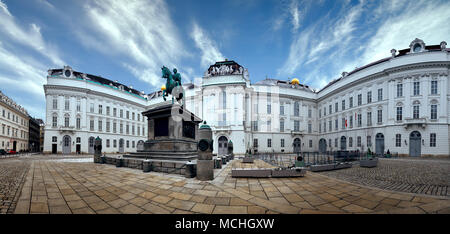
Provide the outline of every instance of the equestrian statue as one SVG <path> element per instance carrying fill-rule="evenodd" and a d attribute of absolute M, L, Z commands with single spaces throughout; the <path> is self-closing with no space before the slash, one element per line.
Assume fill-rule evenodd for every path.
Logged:
<path fill-rule="evenodd" d="M 173 70 L 173 75 L 172 72 L 166 67 L 164 66 L 160 69 L 162 69 L 162 78 L 166 78 L 166 84 L 162 88 L 164 101 L 166 101 L 166 96 L 168 96 L 169 92 L 172 96 L 172 105 L 174 102 L 174 97 L 179 103 L 181 99 L 182 101 L 181 103 L 183 107 L 184 105 L 184 90 L 181 83 L 181 77 L 180 73 L 177 73 L 177 69 L 175 67 Z"/>

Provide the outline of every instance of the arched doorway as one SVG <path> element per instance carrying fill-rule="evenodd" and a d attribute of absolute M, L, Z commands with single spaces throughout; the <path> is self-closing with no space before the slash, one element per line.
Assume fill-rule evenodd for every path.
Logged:
<path fill-rule="evenodd" d="M 137 150 L 138 151 L 143 151 L 144 149 L 144 141 L 143 140 L 139 140 L 137 143 L 137 148 L 136 146 Z"/>
<path fill-rule="evenodd" d="M 341 145 L 341 150 L 346 150 L 347 145 L 346 142 L 346 137 L 345 136 L 341 136 L 341 141 L 340 139 Z"/>
<path fill-rule="evenodd" d="M 71 137 L 67 135 L 66 134 L 63 138 L 63 142 L 62 153 L 65 154 L 70 154 L 71 152 Z"/>
<path fill-rule="evenodd" d="M 227 137 L 223 136 L 221 136 L 220 138 L 219 136 L 218 143 L 218 155 L 223 155 L 227 154 L 228 141 Z"/>
<path fill-rule="evenodd" d="M 327 151 L 327 145 L 326 140 L 322 138 L 322 139 L 319 140 L 319 152 L 323 153 Z"/>
<path fill-rule="evenodd" d="M 416 131 L 412 131 L 410 135 L 410 143 L 409 152 L 410 156 L 415 157 L 420 157 L 421 155 L 421 136 L 420 132 Z"/>
<path fill-rule="evenodd" d="M 299 138 L 295 138 L 293 144 L 293 152 L 296 153 L 300 152 L 301 150 L 301 140 Z"/>
<path fill-rule="evenodd" d="M 94 154 L 94 142 L 95 138 L 94 137 L 90 137 L 88 141 L 89 146 L 88 149 L 88 153 L 90 154 Z"/>
<path fill-rule="evenodd" d="M 376 142 L 375 151 L 376 155 L 381 155 L 381 157 L 384 153 L 384 147 L 385 149 L 384 140 L 384 135 L 382 133 L 378 133 L 377 135 L 376 133 L 376 140 L 375 144 Z"/>
<path fill-rule="evenodd" d="M 119 141 L 119 153 L 124 153 L 124 139 L 121 138 Z"/>

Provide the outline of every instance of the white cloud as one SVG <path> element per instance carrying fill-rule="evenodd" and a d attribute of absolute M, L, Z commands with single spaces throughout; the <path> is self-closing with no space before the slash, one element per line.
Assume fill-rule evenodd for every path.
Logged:
<path fill-rule="evenodd" d="M 113 55 L 119 57 L 120 63 L 134 75 L 143 81 L 147 82 L 153 86 L 158 86 L 163 80 L 161 77 L 161 67 L 164 65 L 168 67 L 175 67 L 180 61 L 180 59 L 189 55 L 185 49 L 177 32 L 178 31 L 171 19 L 168 7 L 165 2 L 161 0 L 147 1 L 141 0 L 133 1 L 111 0 L 98 0 L 94 1 L 90 1 L 83 6 L 88 19 L 77 34 L 84 45 L 109 55 Z"/>
<path fill-rule="evenodd" d="M 201 60 L 201 64 L 202 68 L 205 68 L 215 62 L 224 60 L 224 57 L 217 47 L 216 43 L 208 37 L 208 36 L 200 26 L 196 23 L 193 24 L 193 29 L 191 33 L 191 38 L 194 40 L 196 47 L 200 49 L 202 54 Z"/>
<path fill-rule="evenodd" d="M 14 18 L 14 17 L 9 11 L 6 4 L 0 0 L 0 35 L 9 38 L 11 42 L 20 44 L 28 47 L 36 51 L 51 60 L 54 65 L 62 66 L 64 63 L 62 59 L 59 56 L 55 47 L 44 41 L 43 37 L 40 30 L 40 27 L 34 23 L 30 24 L 30 28 L 28 30 L 18 24 Z"/>
<path fill-rule="evenodd" d="M 295 33 L 300 26 L 300 14 L 301 14 L 298 8 L 298 2 L 294 0 L 291 3 L 290 8 L 290 12 L 292 19 L 293 30 Z"/>

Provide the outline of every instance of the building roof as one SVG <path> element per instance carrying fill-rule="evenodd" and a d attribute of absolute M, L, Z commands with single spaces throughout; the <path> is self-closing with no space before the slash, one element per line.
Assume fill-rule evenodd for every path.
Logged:
<path fill-rule="evenodd" d="M 287 88 L 302 89 L 310 92 L 314 92 L 308 85 L 302 84 L 294 85 L 289 82 L 291 81 L 285 80 L 281 80 L 269 78 L 267 78 L 265 79 L 254 83 L 254 85 L 260 85 L 273 86 L 277 86 L 285 88 Z"/>
<path fill-rule="evenodd" d="M 16 103 L 15 101 L 10 98 L 0 91 L 0 102 L 1 102 L 23 114 L 27 116 L 28 116 L 28 113 L 25 108 Z"/>

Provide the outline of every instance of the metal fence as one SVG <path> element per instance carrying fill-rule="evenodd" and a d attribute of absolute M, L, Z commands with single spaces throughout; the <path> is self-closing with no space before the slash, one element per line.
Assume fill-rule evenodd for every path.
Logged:
<path fill-rule="evenodd" d="M 305 166 L 316 165 L 330 164 L 340 162 L 353 162 L 357 163 L 361 160 L 370 157 L 390 157 L 394 158 L 398 157 L 398 153 L 391 153 L 389 156 L 385 154 L 383 155 L 376 155 L 374 154 L 370 155 L 366 152 L 354 151 L 329 151 L 325 152 L 302 152 L 295 154 L 288 154 L 266 153 L 259 153 L 251 155 L 256 159 L 259 159 L 268 163 L 274 166 L 283 168 L 294 167 L 296 159 L 300 156 L 304 160 Z"/>

